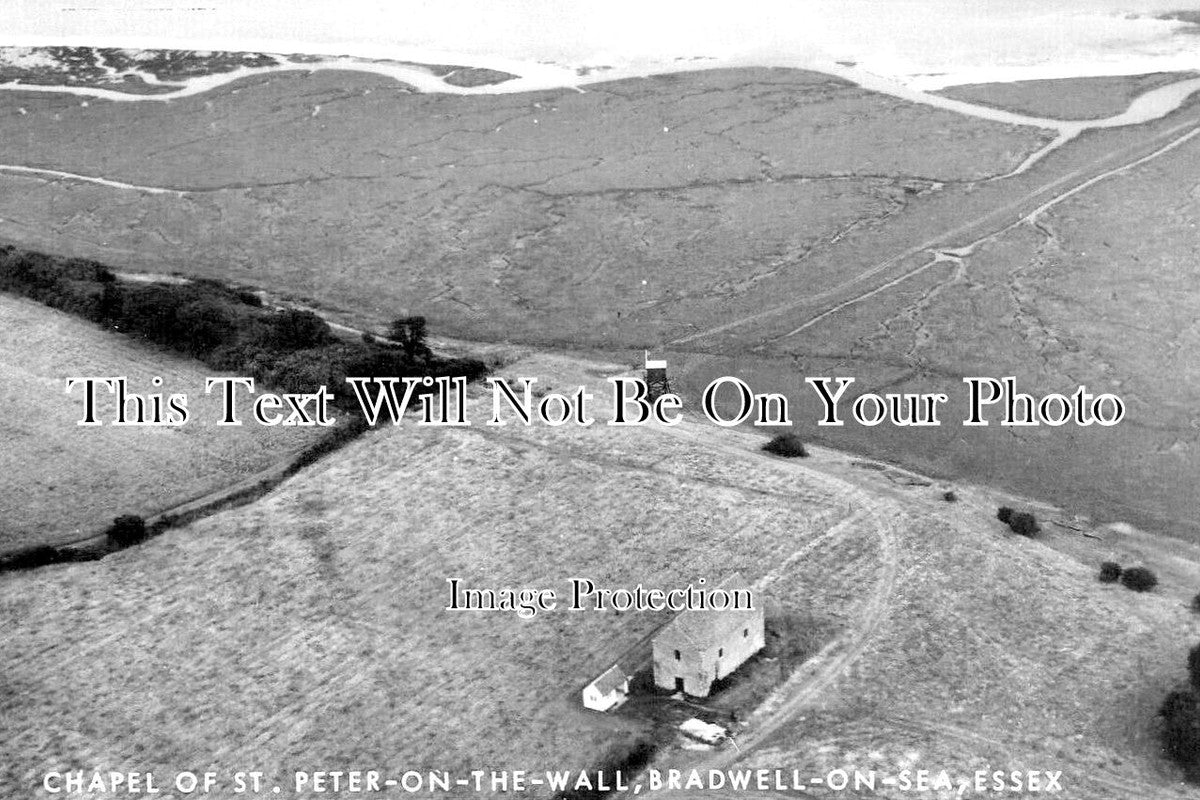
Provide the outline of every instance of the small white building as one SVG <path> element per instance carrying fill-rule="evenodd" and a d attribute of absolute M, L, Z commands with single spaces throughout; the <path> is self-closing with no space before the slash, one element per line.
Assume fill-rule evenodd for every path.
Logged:
<path fill-rule="evenodd" d="M 583 704 L 586 708 L 602 712 L 611 710 L 623 704 L 629 695 L 629 679 L 619 664 L 614 664 L 584 688 L 582 694 Z"/>

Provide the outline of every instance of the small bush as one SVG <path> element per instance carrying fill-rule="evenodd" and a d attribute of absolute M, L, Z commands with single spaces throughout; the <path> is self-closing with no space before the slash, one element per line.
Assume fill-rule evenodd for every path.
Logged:
<path fill-rule="evenodd" d="M 146 537 L 146 529 L 144 519 L 136 515 L 124 515 L 116 518 L 107 531 L 109 538 L 116 544 L 123 547 L 131 545 L 141 541 Z"/>
<path fill-rule="evenodd" d="M 784 433 L 776 436 L 762 446 L 762 450 L 785 458 L 802 457 L 807 457 L 808 453 L 800 437 L 793 433 Z"/>
<path fill-rule="evenodd" d="M 1101 583 L 1112 583 L 1116 582 L 1121 578 L 1122 572 L 1121 566 L 1115 562 L 1107 561 L 1101 564 L 1098 578 Z"/>
<path fill-rule="evenodd" d="M 1154 588 L 1158 582 L 1154 573 L 1150 570 L 1144 567 L 1132 567 L 1123 571 L 1120 577 L 1121 582 L 1125 587 L 1134 591 L 1143 592 Z"/>
<path fill-rule="evenodd" d="M 1002 506 L 998 508 L 996 516 L 998 520 L 1006 524 L 1015 532 L 1024 536 L 1031 537 L 1037 534 L 1041 529 L 1032 513 L 1025 512 L 1018 512 L 1007 506 Z"/>
<path fill-rule="evenodd" d="M 1192 601 L 1191 607 L 1193 611 L 1200 613 L 1200 593 L 1196 594 Z"/>
<path fill-rule="evenodd" d="M 942 499 L 947 502 L 955 502 L 958 500 L 957 496 L 955 492 L 951 490 L 943 493 Z"/>
<path fill-rule="evenodd" d="M 1026 512 L 1016 512 L 1012 514 L 1008 523 L 1011 529 L 1017 534 L 1028 537 L 1032 537 L 1039 533 L 1041 529 L 1033 514 Z"/>

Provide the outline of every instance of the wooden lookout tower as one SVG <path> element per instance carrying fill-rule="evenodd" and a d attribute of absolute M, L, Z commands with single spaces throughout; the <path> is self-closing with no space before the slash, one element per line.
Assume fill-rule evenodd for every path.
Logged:
<path fill-rule="evenodd" d="M 652 401 L 671 391 L 667 373 L 667 361 L 663 359 L 651 359 L 645 350 L 645 382 L 647 387 L 648 399 Z"/>

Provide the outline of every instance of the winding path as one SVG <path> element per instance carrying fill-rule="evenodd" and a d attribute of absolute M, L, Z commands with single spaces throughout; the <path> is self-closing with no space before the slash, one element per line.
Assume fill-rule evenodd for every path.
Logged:
<path fill-rule="evenodd" d="M 891 599 L 895 590 L 900 561 L 894 531 L 889 521 L 882 517 L 882 502 L 870 501 L 871 505 L 868 516 L 879 539 L 881 564 L 879 577 L 854 627 L 834 639 L 795 673 L 780 690 L 780 698 L 773 704 L 770 699 L 756 716 L 753 729 L 738 740 L 738 748 L 723 750 L 708 766 L 719 768 L 735 762 L 775 733 L 838 681 L 867 650 L 889 613 Z M 860 495 L 859 502 L 867 499 L 865 495 Z"/>
<path fill-rule="evenodd" d="M 854 503 L 858 510 L 818 537 L 807 542 L 758 583 L 766 583 L 816 546 L 826 541 L 839 538 L 857 525 L 868 524 L 878 540 L 879 566 L 871 593 L 859 611 L 854 623 L 811 657 L 758 708 L 751 722 L 751 728 L 736 740 L 736 747 L 724 747 L 696 769 L 723 769 L 739 761 L 794 719 L 846 674 L 847 670 L 865 654 L 889 616 L 902 561 L 894 520 L 898 511 L 884 496 L 869 494 L 836 477 L 800 464 L 780 460 L 778 464 L 785 468 L 803 471 L 805 479 Z M 759 456 L 737 446 L 713 438 L 711 430 L 705 429 L 703 433 L 689 426 L 655 429 L 665 435 L 696 441 L 702 436 L 705 448 L 721 451 L 738 460 Z"/>

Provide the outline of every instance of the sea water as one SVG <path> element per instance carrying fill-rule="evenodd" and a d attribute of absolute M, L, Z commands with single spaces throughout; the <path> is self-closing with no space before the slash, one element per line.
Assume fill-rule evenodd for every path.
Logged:
<path fill-rule="evenodd" d="M 1200 25 L 1164 18 L 1175 12 L 1200 12 L 1200 0 L 1081 0 L 1069 4 L 1030 0 L 749 0 L 736 3 L 625 0 L 591 3 L 543 0 L 403 2 L 298 0 L 215 0 L 177 7 L 151 0 L 93 0 L 84 6 L 51 8 L 32 0 L 20 0 L 6 10 L 0 45 L 73 45 L 313 53 L 490 67 L 521 75 L 520 89 L 577 84 L 592 80 L 709 67 L 757 65 L 815 68 L 839 62 L 925 90 L 963 83 L 1200 69 Z M 489 91 L 513 91 L 512 82 Z"/>

